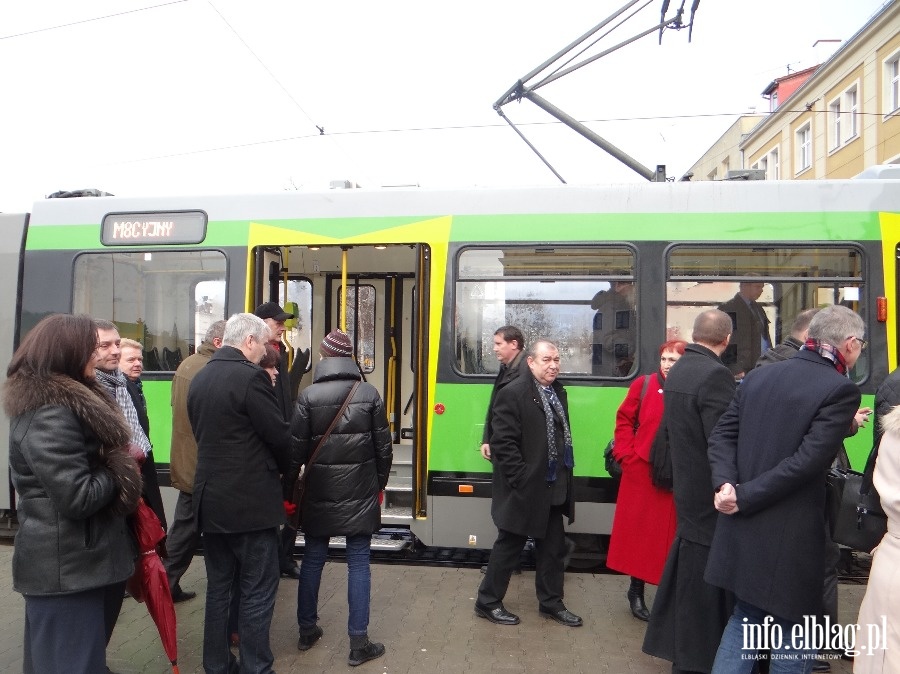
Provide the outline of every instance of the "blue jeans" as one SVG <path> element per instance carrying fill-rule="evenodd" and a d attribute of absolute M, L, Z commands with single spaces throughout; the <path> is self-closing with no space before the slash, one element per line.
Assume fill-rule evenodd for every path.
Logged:
<path fill-rule="evenodd" d="M 353 535 L 346 538 L 346 557 L 348 577 L 348 636 L 366 636 L 369 621 L 371 580 L 370 565 L 370 555 L 371 535 Z M 298 588 L 298 597 L 297 620 L 301 632 L 309 633 L 318 621 L 317 606 L 321 577 L 327 555 L 329 538 L 306 535 Z"/>
<path fill-rule="evenodd" d="M 240 594 L 238 625 L 240 662 L 240 674 L 271 674 L 274 660 L 269 641 L 269 634 L 280 575 L 278 558 L 279 550 L 278 528 L 234 534 L 216 534 L 204 533 L 204 555 L 207 572 L 207 589 L 203 652 L 203 663 L 205 674 L 229 674 L 236 665 L 229 647 L 229 608 L 232 600 L 233 582 L 237 576 Z"/>
<path fill-rule="evenodd" d="M 734 611 L 725 628 L 713 665 L 712 674 L 751 674 L 756 663 L 757 648 L 770 647 L 769 674 L 810 674 L 818 651 L 807 647 L 806 642 L 794 643 L 792 637 L 795 623 L 771 615 L 759 608 L 737 599 Z"/>

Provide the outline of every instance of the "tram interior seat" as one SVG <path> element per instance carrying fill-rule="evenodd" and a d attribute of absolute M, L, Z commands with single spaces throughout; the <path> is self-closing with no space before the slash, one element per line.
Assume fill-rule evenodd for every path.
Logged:
<path fill-rule="evenodd" d="M 158 349 L 154 347 L 143 352 L 144 360 L 144 369 L 151 371 L 158 371 L 162 369 Z"/>
<path fill-rule="evenodd" d="M 175 371 L 183 359 L 181 352 L 180 347 L 173 350 L 163 347 L 163 361 L 164 369 Z"/>

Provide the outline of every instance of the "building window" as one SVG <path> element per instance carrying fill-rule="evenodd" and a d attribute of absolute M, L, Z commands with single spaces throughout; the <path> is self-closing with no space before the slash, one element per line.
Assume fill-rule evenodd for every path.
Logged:
<path fill-rule="evenodd" d="M 833 150 L 840 148 L 841 144 L 841 124 L 842 118 L 840 97 L 829 105 L 829 119 L 831 136 L 830 141 L 830 149 Z"/>
<path fill-rule="evenodd" d="M 772 180 L 780 180 L 779 150 L 776 146 L 769 154 L 768 170 L 767 179 Z"/>
<path fill-rule="evenodd" d="M 845 94 L 845 100 L 847 112 L 847 124 L 846 133 L 847 141 L 856 137 L 858 133 L 858 116 L 859 112 L 858 105 L 858 90 L 857 86 L 852 86 Z"/>
<path fill-rule="evenodd" d="M 797 154 L 797 174 L 811 167 L 812 159 L 812 147 L 811 124 L 808 122 L 796 132 Z"/>
<path fill-rule="evenodd" d="M 884 115 L 892 114 L 900 108 L 900 54 L 895 54 L 885 61 L 884 66 L 884 80 L 885 84 L 884 101 Z"/>

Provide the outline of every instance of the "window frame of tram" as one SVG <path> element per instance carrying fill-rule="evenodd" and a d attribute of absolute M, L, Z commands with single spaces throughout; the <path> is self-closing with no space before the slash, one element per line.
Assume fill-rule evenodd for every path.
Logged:
<path fill-rule="evenodd" d="M 493 351 L 493 332 L 505 325 L 513 325 L 522 330 L 527 346 L 538 339 L 548 339 L 559 346 L 561 357 L 561 374 L 568 378 L 628 378 L 637 371 L 640 335 L 637 312 L 636 249 L 628 244 L 587 245 L 565 244 L 544 244 L 540 245 L 467 246 L 460 249 L 453 262 L 453 369 L 461 376 L 496 375 L 500 365 Z"/>
<path fill-rule="evenodd" d="M 73 312 L 113 321 L 117 326 L 121 337 L 133 339 L 141 343 L 144 350 L 144 368 L 146 372 L 173 372 L 183 359 L 195 352 L 211 324 L 226 317 L 228 259 L 221 250 L 175 250 L 81 252 L 74 260 L 73 299 Z M 173 305 L 179 296 L 184 302 Z"/>
<path fill-rule="evenodd" d="M 672 244 L 666 251 L 666 339 L 681 339 L 690 342 L 693 319 L 703 311 L 716 308 L 735 297 L 742 283 L 764 282 L 762 295 L 757 300 L 769 320 L 771 347 L 790 337 L 792 321 L 803 310 L 841 303 L 859 313 L 866 325 L 870 324 L 866 299 L 867 258 L 861 245 L 823 243 L 813 244 L 787 243 L 777 245 Z M 869 353 L 864 350 L 851 373 L 853 380 L 860 383 L 868 376 L 870 369 Z M 736 332 L 731 340 L 740 339 Z"/>

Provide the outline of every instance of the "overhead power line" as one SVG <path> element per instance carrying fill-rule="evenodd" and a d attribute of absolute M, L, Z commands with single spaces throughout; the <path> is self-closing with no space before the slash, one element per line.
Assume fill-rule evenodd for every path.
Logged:
<path fill-rule="evenodd" d="M 159 8 L 180 3 L 187 2 L 187 0 L 171 0 L 171 1 L 151 6 L 134 9 L 107 15 L 80 20 L 54 26 L 46 27 L 15 34 L 0 36 L 0 40 L 10 39 L 65 28 L 87 23 L 99 21 L 135 13 Z"/>

